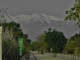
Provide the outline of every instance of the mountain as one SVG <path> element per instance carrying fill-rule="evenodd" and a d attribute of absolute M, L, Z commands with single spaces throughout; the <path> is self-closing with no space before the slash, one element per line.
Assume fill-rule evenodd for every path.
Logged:
<path fill-rule="evenodd" d="M 40 34 L 49 28 L 57 29 L 58 31 L 62 31 L 67 38 L 68 38 L 75 34 L 76 32 L 77 34 L 80 30 L 76 24 L 76 21 L 63 21 L 65 20 L 54 16 L 48 15 L 41 13 L 34 13 L 31 15 L 27 15 L 23 14 L 16 16 L 7 15 L 6 13 L 3 14 L 6 16 L 7 22 L 14 21 L 21 24 L 21 27 L 24 33 L 29 35 L 32 40 L 37 40 L 34 38 L 38 37 L 36 36 Z"/>

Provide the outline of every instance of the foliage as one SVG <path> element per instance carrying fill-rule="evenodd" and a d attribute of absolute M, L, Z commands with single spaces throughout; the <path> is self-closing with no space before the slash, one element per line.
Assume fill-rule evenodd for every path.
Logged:
<path fill-rule="evenodd" d="M 67 40 L 63 34 L 63 33 L 59 31 L 59 33 L 57 30 L 53 29 L 53 32 L 51 28 L 50 29 L 49 27 L 48 32 L 47 31 L 45 32 L 46 36 L 44 41 L 49 44 L 49 46 L 53 49 L 51 50 L 55 53 L 61 53 L 63 50 L 67 42 Z"/>
<path fill-rule="evenodd" d="M 18 37 L 21 37 L 23 34 L 21 27 L 20 29 L 20 24 L 12 21 L 13 22 L 5 23 L 2 24 L 3 28 L 3 33 L 6 34 L 6 32 L 9 33 L 10 37 L 8 38 L 13 37 L 11 39 L 15 38 L 13 39 L 18 40 Z"/>
<path fill-rule="evenodd" d="M 44 52 L 47 45 L 44 41 L 46 35 L 45 34 L 44 32 L 42 35 L 41 33 L 38 37 L 37 35 L 37 40 L 39 45 L 39 49 L 42 54 L 44 53 L 42 52 Z"/>
<path fill-rule="evenodd" d="M 23 43 L 24 45 L 23 45 L 24 48 L 23 48 L 23 55 L 30 51 L 30 42 L 32 41 L 30 39 L 28 39 L 28 35 L 27 34 L 23 34 L 22 29 L 20 28 L 20 24 L 12 21 L 12 22 L 6 23 L 6 22 L 1 25 L 3 26 L 3 36 L 2 36 L 3 39 L 2 41 L 3 42 L 3 46 L 2 46 L 4 50 L 3 50 L 3 58 L 5 58 L 9 60 L 9 59 L 12 59 L 13 60 L 16 59 L 17 60 L 18 57 L 19 56 L 19 52 L 18 51 L 19 51 L 19 47 L 18 47 L 18 38 L 24 38 L 24 42 Z M 13 41 L 14 41 L 14 44 L 13 44 Z M 7 48 L 5 49 L 5 47 Z M 7 52 L 9 53 L 7 54 Z M 8 56 L 10 56 L 9 58 Z M 16 44 L 14 45 L 14 44 Z M 6 52 L 4 53 L 4 52 Z M 15 55 L 13 56 L 13 55 Z M 14 57 L 15 56 L 15 58 Z M 12 47 L 11 47 L 12 46 Z M 9 51 L 9 52 L 8 51 Z M 7 54 L 7 55 L 6 55 Z M 19 58 L 20 58 L 20 57 Z"/>
<path fill-rule="evenodd" d="M 80 1 L 79 0 L 75 0 L 75 4 L 74 5 L 70 10 L 66 11 L 67 17 L 66 15 L 65 20 L 77 20 L 78 21 L 77 24 L 80 28 Z"/>
<path fill-rule="evenodd" d="M 28 39 L 28 35 L 27 34 L 23 34 L 23 37 L 21 38 L 24 38 L 23 43 L 23 54 L 25 54 L 29 52 L 30 52 L 30 45 L 31 41 L 32 40 Z"/>
<path fill-rule="evenodd" d="M 76 34 L 70 38 L 69 41 L 69 42 L 66 46 L 64 50 L 64 52 L 66 52 L 70 54 L 74 54 L 78 55 L 80 52 L 80 34 Z"/>
<path fill-rule="evenodd" d="M 70 38 L 69 41 L 69 42 L 66 46 L 64 50 L 64 51 L 68 53 L 72 53 L 78 55 L 80 52 L 80 34 L 76 34 Z M 80 28 L 80 0 L 75 0 L 75 4 L 74 5 L 70 10 L 66 11 L 67 17 L 66 15 L 65 20 L 76 20 L 77 22 L 77 24 Z"/>
<path fill-rule="evenodd" d="M 31 44 L 31 50 L 34 51 L 38 51 L 39 49 L 39 43 L 37 41 L 33 41 Z"/>
<path fill-rule="evenodd" d="M 6 39 L 7 40 L 3 40 L 2 43 L 2 59 L 6 58 L 8 60 L 14 59 L 12 60 L 18 59 L 16 60 L 20 59 L 18 57 L 19 55 L 18 46 L 17 42 L 16 42 L 12 40 Z M 17 57 L 16 58 L 16 56 L 17 56 Z"/>

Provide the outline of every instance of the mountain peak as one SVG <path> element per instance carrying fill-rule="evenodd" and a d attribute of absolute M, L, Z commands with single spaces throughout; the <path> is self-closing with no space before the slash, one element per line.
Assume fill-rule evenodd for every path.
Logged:
<path fill-rule="evenodd" d="M 32 16 L 37 17 L 43 17 L 49 20 L 53 20 L 60 21 L 65 21 L 61 18 L 55 17 L 56 16 L 49 15 L 42 13 L 33 13 Z"/>
<path fill-rule="evenodd" d="M 35 16 L 40 14 L 38 13 L 34 13 L 31 15 L 35 15 Z"/>
<path fill-rule="evenodd" d="M 19 21 L 24 22 L 25 21 L 27 23 L 32 22 L 30 21 L 35 22 L 40 21 L 42 23 L 46 22 L 46 23 L 50 24 L 52 20 L 53 21 L 65 21 L 63 19 L 50 15 L 49 15 L 42 13 L 34 13 L 30 15 L 23 14 L 16 16 L 12 17 L 14 16 L 9 16 L 13 19 L 11 20 L 15 20 L 15 22 L 21 22 Z"/>
<path fill-rule="evenodd" d="M 35 18 L 39 18 L 40 16 L 41 15 L 37 13 L 33 13 L 31 16 Z"/>

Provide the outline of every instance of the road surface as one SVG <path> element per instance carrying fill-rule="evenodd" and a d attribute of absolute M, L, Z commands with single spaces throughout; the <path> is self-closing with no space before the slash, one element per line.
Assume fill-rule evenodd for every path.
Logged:
<path fill-rule="evenodd" d="M 30 59 L 28 60 L 37 60 L 33 53 L 30 53 Z"/>

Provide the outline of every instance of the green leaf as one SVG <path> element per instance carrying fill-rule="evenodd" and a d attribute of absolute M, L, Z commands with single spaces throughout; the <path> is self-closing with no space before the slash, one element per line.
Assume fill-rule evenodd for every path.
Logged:
<path fill-rule="evenodd" d="M 70 12 L 66 11 L 66 15 L 67 14 Z"/>
<path fill-rule="evenodd" d="M 68 20 L 68 17 L 65 17 L 65 21 Z"/>
<path fill-rule="evenodd" d="M 71 17 L 69 17 L 69 20 L 71 20 Z"/>
<path fill-rule="evenodd" d="M 75 8 L 71 8 L 72 11 L 76 9 Z"/>
<path fill-rule="evenodd" d="M 73 17 L 73 20 L 76 20 L 76 17 Z"/>

